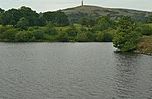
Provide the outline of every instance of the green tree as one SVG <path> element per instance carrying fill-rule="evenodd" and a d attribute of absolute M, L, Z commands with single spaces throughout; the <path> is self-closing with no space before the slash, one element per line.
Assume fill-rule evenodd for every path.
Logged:
<path fill-rule="evenodd" d="M 37 26 L 45 26 L 46 24 L 46 20 L 43 16 L 43 13 L 40 13 L 39 16 L 37 23 Z"/>
<path fill-rule="evenodd" d="M 7 11 L 6 11 L 2 14 L 0 18 L 2 18 L 0 20 L 2 25 L 14 25 L 14 27 L 20 18 L 21 16 L 20 10 L 19 12 L 17 9 L 11 9 Z"/>
<path fill-rule="evenodd" d="M 22 29 L 27 29 L 29 25 L 29 21 L 25 18 L 24 17 L 20 18 L 20 19 L 17 23 L 16 27 Z"/>
<path fill-rule="evenodd" d="M 35 10 L 34 12 L 31 8 L 23 6 L 19 9 L 17 10 L 21 13 L 21 17 L 19 19 L 22 17 L 27 18 L 25 19 L 29 20 L 29 26 L 37 26 L 39 22 L 39 15 Z"/>
<path fill-rule="evenodd" d="M 132 50 L 136 49 L 137 44 L 138 40 L 140 37 L 141 36 L 140 33 L 136 32 L 135 29 L 136 26 L 134 21 L 129 17 L 123 17 L 119 20 L 118 25 L 118 30 L 116 34 L 115 33 L 113 41 L 114 47 L 115 47 L 121 50 L 122 51 L 134 51 Z"/>
<path fill-rule="evenodd" d="M 57 26 L 65 26 L 69 25 L 69 22 L 68 17 L 64 12 L 60 11 L 57 11 L 53 12 L 44 12 L 43 15 L 44 19 L 48 22 L 46 23 L 52 23 Z"/>
<path fill-rule="evenodd" d="M 4 13 L 5 10 L 4 10 L 0 8 L 0 13 Z"/>
<path fill-rule="evenodd" d="M 29 22 L 29 26 L 35 26 L 40 24 L 40 19 L 42 22 L 42 19 L 40 18 L 38 12 L 37 14 L 35 10 L 34 12 L 31 8 L 23 6 L 24 7 L 22 7 L 19 9 L 9 9 L 9 10 L 4 12 L 1 16 L 0 19 L 0 23 L 3 25 L 11 25 L 15 26 L 19 20 L 23 17 L 27 19 Z"/>
<path fill-rule="evenodd" d="M 147 21 L 147 23 L 152 23 L 152 15 L 149 15 Z"/>
<path fill-rule="evenodd" d="M 0 24 L 2 24 L 2 16 L 4 12 L 4 10 L 0 8 Z"/>
<path fill-rule="evenodd" d="M 114 22 L 107 16 L 103 16 L 99 18 L 96 20 L 96 23 L 95 30 L 102 31 L 108 29 L 108 28 L 113 26 L 114 24 Z"/>

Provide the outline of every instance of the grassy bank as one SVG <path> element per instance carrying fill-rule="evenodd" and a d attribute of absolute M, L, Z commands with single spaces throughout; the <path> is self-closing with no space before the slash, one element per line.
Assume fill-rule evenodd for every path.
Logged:
<path fill-rule="evenodd" d="M 137 46 L 137 51 L 136 52 L 144 54 L 152 55 L 152 36 L 145 36 L 141 38 Z"/>

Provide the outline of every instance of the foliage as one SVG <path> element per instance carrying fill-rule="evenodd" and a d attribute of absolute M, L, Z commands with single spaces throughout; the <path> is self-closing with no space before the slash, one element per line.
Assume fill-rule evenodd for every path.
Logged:
<path fill-rule="evenodd" d="M 43 13 L 43 15 L 44 19 L 48 22 L 46 23 L 52 23 L 57 26 L 64 26 L 69 25 L 69 22 L 67 14 L 66 16 L 64 12 L 60 11 L 55 11 L 57 12 L 47 12 Z"/>
<path fill-rule="evenodd" d="M 45 34 L 43 30 L 41 29 L 36 29 L 32 31 L 31 31 L 36 40 L 43 40 L 44 38 L 44 34 Z"/>
<path fill-rule="evenodd" d="M 72 24 L 66 31 L 68 34 L 68 36 L 77 36 L 78 31 L 77 30 Z"/>
<path fill-rule="evenodd" d="M 23 18 L 19 18 L 21 19 L 17 22 L 16 27 L 22 29 L 27 29 L 29 25 L 29 22 L 26 18 L 22 17 Z"/>
<path fill-rule="evenodd" d="M 28 21 L 28 26 L 43 26 L 47 24 L 48 23 L 52 23 L 57 26 L 64 26 L 69 25 L 69 21 L 67 15 L 65 15 L 65 13 L 61 11 L 47 12 L 38 14 L 37 12 L 32 10 L 32 9 L 28 7 L 22 6 L 21 8 L 17 9 L 10 9 L 4 12 L 4 10 L 0 9 L 0 24 L 5 25 L 11 25 L 15 26 L 19 24 L 19 28 L 21 26 L 22 29 L 23 25 L 22 27 L 20 23 L 22 23 L 24 17 L 24 20 Z M 24 21 L 23 23 L 25 23 Z"/>
<path fill-rule="evenodd" d="M 140 34 L 140 33 L 135 31 L 135 22 L 129 17 L 123 17 L 119 20 L 118 24 L 119 23 L 118 29 L 116 34 L 114 36 L 113 42 L 114 46 L 122 51 L 131 51 L 135 49 L 136 49 L 137 45 L 137 42 L 141 35 Z"/>
<path fill-rule="evenodd" d="M 18 30 L 14 28 L 11 26 L 0 26 L 0 39 L 4 41 L 14 41 L 15 37 L 15 35 Z"/>
<path fill-rule="evenodd" d="M 29 22 L 29 26 L 36 26 L 37 25 L 39 20 L 38 21 L 39 15 L 35 10 L 34 12 L 31 8 L 23 6 L 19 9 L 17 10 L 20 12 L 21 16 L 19 19 L 23 17 L 27 19 Z"/>
<path fill-rule="evenodd" d="M 38 13 L 37 12 L 32 10 L 31 8 L 23 6 L 24 7 L 22 7 L 18 9 L 10 9 L 6 11 L 2 9 L 0 9 L 0 41 L 21 42 L 43 41 L 58 42 L 112 42 L 113 40 L 114 47 L 118 48 L 121 51 L 132 51 L 136 49 L 138 44 L 137 44 L 142 35 L 147 36 L 148 36 L 152 35 L 152 18 L 150 15 L 146 24 L 141 21 L 139 22 L 134 20 L 130 17 L 124 16 L 120 17 L 112 18 L 109 16 L 102 16 L 98 18 L 92 19 L 90 18 L 92 17 L 86 17 L 85 13 L 84 16 L 80 18 L 80 21 L 75 23 L 70 24 L 68 16 L 63 12 L 61 11 Z"/>
<path fill-rule="evenodd" d="M 81 18 L 79 23 L 83 26 L 91 27 L 95 25 L 95 20 L 94 20 L 87 18 Z"/>
<path fill-rule="evenodd" d="M 63 42 L 68 42 L 69 41 L 68 36 L 69 35 L 65 32 L 61 32 L 63 33 L 59 33 L 56 38 L 56 41 Z"/>
<path fill-rule="evenodd" d="M 80 32 L 79 32 L 76 38 L 77 41 L 80 42 L 88 42 L 95 41 L 95 35 L 90 31 L 82 31 Z"/>
<path fill-rule="evenodd" d="M 4 10 L 0 8 L 0 13 L 4 13 Z"/>
<path fill-rule="evenodd" d="M 21 14 L 19 10 L 15 9 L 11 9 L 7 11 L 6 11 L 1 15 L 0 20 L 1 22 L 0 23 L 3 25 L 14 25 L 15 26 L 18 21 L 21 17 Z"/>
<path fill-rule="evenodd" d="M 152 15 L 149 15 L 148 18 L 147 23 L 152 23 Z"/>
<path fill-rule="evenodd" d="M 16 33 L 15 38 L 16 41 L 23 42 L 28 42 L 36 40 L 35 39 L 34 35 L 32 34 L 34 33 L 27 31 L 29 32 L 25 31 L 18 31 L 20 32 Z"/>
<path fill-rule="evenodd" d="M 143 34 L 143 35 L 147 35 L 148 36 L 152 35 L 152 27 L 148 25 L 143 25 L 141 26 L 136 28 L 136 32 L 137 31 Z"/>
<path fill-rule="evenodd" d="M 114 35 L 108 32 L 110 31 L 102 31 L 104 32 L 99 31 L 97 34 L 96 40 L 99 42 L 112 42 L 113 36 Z"/>
<path fill-rule="evenodd" d="M 99 17 L 96 21 L 96 26 L 94 28 L 95 30 L 102 31 L 114 26 L 114 22 L 107 16 L 101 16 L 103 17 Z"/>
<path fill-rule="evenodd" d="M 48 25 L 44 27 L 43 30 L 46 34 L 51 35 L 57 35 L 58 34 L 53 24 L 46 24 Z"/>
<path fill-rule="evenodd" d="M 12 28 L 7 30 L 6 30 L 1 37 L 1 39 L 4 39 L 6 41 L 14 41 L 15 39 L 15 35 L 17 31 L 17 29 Z"/>

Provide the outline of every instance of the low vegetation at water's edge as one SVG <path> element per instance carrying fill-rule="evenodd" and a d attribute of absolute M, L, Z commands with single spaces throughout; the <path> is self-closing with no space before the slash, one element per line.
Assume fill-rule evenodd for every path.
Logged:
<path fill-rule="evenodd" d="M 136 52 L 139 53 L 152 55 L 152 36 L 144 36 L 146 37 L 142 37 L 139 42 L 137 46 L 137 48 Z"/>

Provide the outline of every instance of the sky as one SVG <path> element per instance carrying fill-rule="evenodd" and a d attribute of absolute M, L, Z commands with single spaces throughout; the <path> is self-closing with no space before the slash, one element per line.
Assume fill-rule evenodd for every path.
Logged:
<path fill-rule="evenodd" d="M 0 0 L 0 8 L 2 8 L 6 10 L 12 8 L 18 8 L 22 6 L 26 6 L 30 7 L 38 12 L 51 11 L 52 11 L 68 8 L 76 6 L 79 6 L 81 4 L 81 0 Z M 113 8 L 123 8 L 132 9 L 148 11 L 152 11 L 152 0 L 84 0 L 84 4 L 87 5 L 92 5 L 104 7 Z"/>

